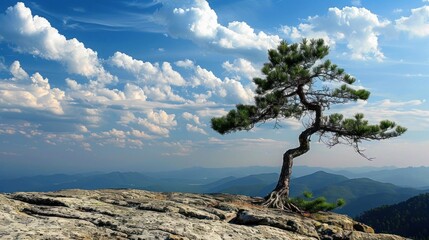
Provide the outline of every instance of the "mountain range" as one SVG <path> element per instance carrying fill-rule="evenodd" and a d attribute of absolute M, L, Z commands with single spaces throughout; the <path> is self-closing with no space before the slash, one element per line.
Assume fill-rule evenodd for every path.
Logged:
<path fill-rule="evenodd" d="M 43 192 L 65 189 L 94 189 L 119 188 L 142 189 L 161 192 L 223 193 L 228 193 L 264 197 L 274 188 L 278 178 L 278 168 L 270 167 L 247 167 L 245 168 L 193 168 L 164 172 L 148 172 L 144 173 L 128 172 L 94 173 L 68 175 L 63 174 L 6 179 L 0 180 L 0 192 L 35 191 Z M 356 216 L 369 209 L 383 205 L 397 203 L 427 191 L 420 187 L 426 184 L 422 176 L 426 173 L 429 174 L 429 168 L 383 169 L 355 169 L 333 170 L 300 166 L 294 166 L 290 192 L 291 196 L 299 196 L 305 191 L 311 191 L 315 197 L 324 196 L 330 201 L 335 201 L 339 198 L 343 198 L 347 201 L 344 207 L 335 211 L 342 213 L 352 216 Z M 390 176 L 389 171 L 393 177 L 397 174 L 403 174 L 401 179 L 410 179 L 402 181 L 401 185 L 406 186 L 417 180 L 420 182 L 418 188 L 402 187 L 389 183 L 385 183 L 374 180 L 374 178 L 395 179 Z M 361 176 L 372 176 L 372 179 Z M 375 173 L 380 172 L 380 177 Z"/>
<path fill-rule="evenodd" d="M 295 178 L 291 181 L 290 194 L 293 198 L 301 195 L 306 191 L 312 192 L 315 197 L 324 196 L 327 200 L 332 202 L 342 198 L 346 200 L 346 205 L 339 209 L 335 210 L 336 212 L 346 214 L 350 216 L 356 216 L 361 213 L 372 208 L 387 204 L 398 203 L 425 191 L 412 188 L 401 187 L 388 183 L 383 183 L 367 178 L 362 178 L 350 179 L 344 176 L 320 171 L 303 177 Z M 220 192 L 253 196 L 266 196 L 275 186 L 278 174 L 260 174 L 258 175 L 253 175 L 241 178 L 232 179 L 224 182 L 214 188 L 208 190 L 207 192 Z"/>

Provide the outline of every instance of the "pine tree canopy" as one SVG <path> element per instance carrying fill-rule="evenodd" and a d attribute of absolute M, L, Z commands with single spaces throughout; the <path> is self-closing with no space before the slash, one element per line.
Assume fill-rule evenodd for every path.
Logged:
<path fill-rule="evenodd" d="M 254 78 L 253 80 L 256 85 L 254 104 L 250 105 L 239 104 L 225 116 L 211 119 L 212 128 L 221 134 L 244 130 L 250 130 L 258 123 L 262 123 L 273 119 L 277 124 L 281 119 L 294 118 L 299 120 L 310 119 L 310 124 L 306 124 L 306 129 L 302 134 L 306 139 L 316 132 L 320 136 L 320 140 L 330 146 L 342 143 L 353 146 L 358 153 L 362 154 L 358 144 L 363 140 L 380 140 L 398 136 L 405 132 L 406 128 L 396 125 L 393 121 L 386 120 L 374 125 L 369 124 L 362 114 L 358 113 L 352 118 L 344 118 L 343 114 L 335 113 L 324 117 L 323 112 L 336 104 L 344 104 L 352 101 L 367 100 L 371 93 L 364 89 L 354 86 L 356 79 L 334 64 L 324 58 L 329 54 L 329 48 L 322 39 L 314 40 L 304 40 L 302 42 L 290 44 L 283 40 L 277 48 L 268 51 L 269 62 L 264 64 L 262 70 L 263 78 Z M 300 142 L 309 140 L 300 138 Z"/>

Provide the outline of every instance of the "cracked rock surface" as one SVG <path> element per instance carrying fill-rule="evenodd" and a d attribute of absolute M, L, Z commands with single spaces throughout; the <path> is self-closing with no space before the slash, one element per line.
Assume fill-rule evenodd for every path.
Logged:
<path fill-rule="evenodd" d="M 66 190 L 57 192 L 0 194 L 0 239 L 180 239 L 184 240 L 189 239 L 289 239 L 293 240 L 318 239 L 347 239 L 351 240 L 366 239 L 403 240 L 399 236 L 383 234 L 375 234 L 372 228 L 354 221 L 347 216 L 330 213 L 317 213 L 307 217 L 278 210 L 265 208 L 254 204 L 258 199 L 244 196 L 221 194 L 158 193 L 139 190 Z"/>

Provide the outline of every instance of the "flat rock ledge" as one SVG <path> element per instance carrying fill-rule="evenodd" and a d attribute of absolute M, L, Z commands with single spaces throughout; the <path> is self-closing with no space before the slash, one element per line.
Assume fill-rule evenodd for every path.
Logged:
<path fill-rule="evenodd" d="M 354 240 L 377 240 L 381 239 L 392 240 L 406 239 L 399 236 L 384 234 L 375 234 L 372 228 L 339 214 L 320 212 L 307 217 L 278 210 L 265 208 L 252 203 L 261 199 L 237 195 L 219 194 L 158 193 L 140 190 L 127 190 L 69 190 L 42 193 L 36 192 L 24 192 L 9 194 L 0 194 L 0 239 L 172 239 L 180 240 L 195 239 L 262 239 L 339 240 L 343 239 Z"/>

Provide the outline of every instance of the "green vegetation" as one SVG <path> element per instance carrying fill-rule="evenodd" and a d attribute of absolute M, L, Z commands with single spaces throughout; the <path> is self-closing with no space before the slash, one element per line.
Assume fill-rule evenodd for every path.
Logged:
<path fill-rule="evenodd" d="M 326 198 L 324 197 L 320 197 L 314 198 L 312 193 L 310 192 L 304 192 L 302 197 L 300 197 L 290 198 L 290 202 L 301 210 L 306 212 L 313 213 L 321 211 L 330 211 L 343 206 L 346 204 L 345 200 L 341 198 L 336 201 L 337 202 L 331 203 L 327 202 Z"/>
<path fill-rule="evenodd" d="M 392 184 L 378 182 L 367 178 L 359 178 L 357 179 L 351 179 L 341 182 L 335 183 L 329 186 L 320 189 L 312 190 L 313 193 L 319 196 L 325 196 L 328 201 L 334 201 L 339 198 L 344 198 L 348 204 L 335 212 L 347 214 L 351 216 L 356 216 L 362 212 L 381 205 L 398 203 L 423 192 L 416 189 L 399 187 Z"/>
<path fill-rule="evenodd" d="M 277 184 L 272 192 L 266 197 L 265 206 L 283 209 L 295 209 L 288 202 L 291 173 L 294 159 L 310 151 L 310 139 L 315 134 L 319 135 L 320 141 L 331 147 L 340 144 L 345 144 L 354 148 L 356 152 L 365 157 L 360 146 L 361 141 L 380 140 L 399 136 L 405 132 L 406 128 L 396 125 L 393 121 L 385 120 L 375 125 L 371 125 L 360 112 L 351 118 L 345 118 L 342 114 L 334 113 L 324 117 L 324 111 L 337 104 L 344 104 L 359 100 L 367 100 L 370 95 L 369 91 L 352 86 L 357 80 L 330 61 L 325 59 L 329 52 L 329 48 L 322 39 L 309 41 L 305 39 L 300 43 L 289 44 L 283 40 L 277 48 L 268 51 L 268 58 L 269 62 L 265 63 L 262 69 L 263 78 L 254 78 L 253 80 L 256 85 L 254 104 L 250 105 L 239 104 L 224 116 L 212 119 L 211 125 L 214 130 L 222 134 L 251 129 L 257 124 L 273 120 L 275 125 L 285 119 L 296 119 L 305 122 L 304 129 L 299 136 L 299 145 L 286 151 L 283 155 L 283 163 Z"/>
<path fill-rule="evenodd" d="M 377 231 L 375 232 L 390 233 L 396 234 L 418 240 L 429 240 L 429 194 L 423 194 L 418 196 L 408 199 L 410 200 L 393 205 L 376 208 L 368 211 L 355 219 L 371 226 Z"/>
<path fill-rule="evenodd" d="M 424 192 L 418 189 L 399 187 L 392 184 L 384 183 L 364 178 L 354 179 L 349 179 L 343 176 L 320 171 L 312 174 L 292 179 L 290 195 L 293 198 L 298 196 L 302 197 L 302 193 L 306 191 L 312 192 L 314 196 L 324 196 L 327 202 L 336 202 L 338 198 L 342 198 L 348 203 L 344 206 L 333 210 L 335 212 L 355 217 L 370 209 L 384 205 L 399 203 Z M 215 193 L 219 192 L 263 197 L 270 193 L 274 187 L 278 178 L 278 174 L 259 174 L 247 176 L 242 178 L 231 178 L 228 180 L 223 179 L 218 183 L 216 182 L 203 187 L 207 193 Z"/>

